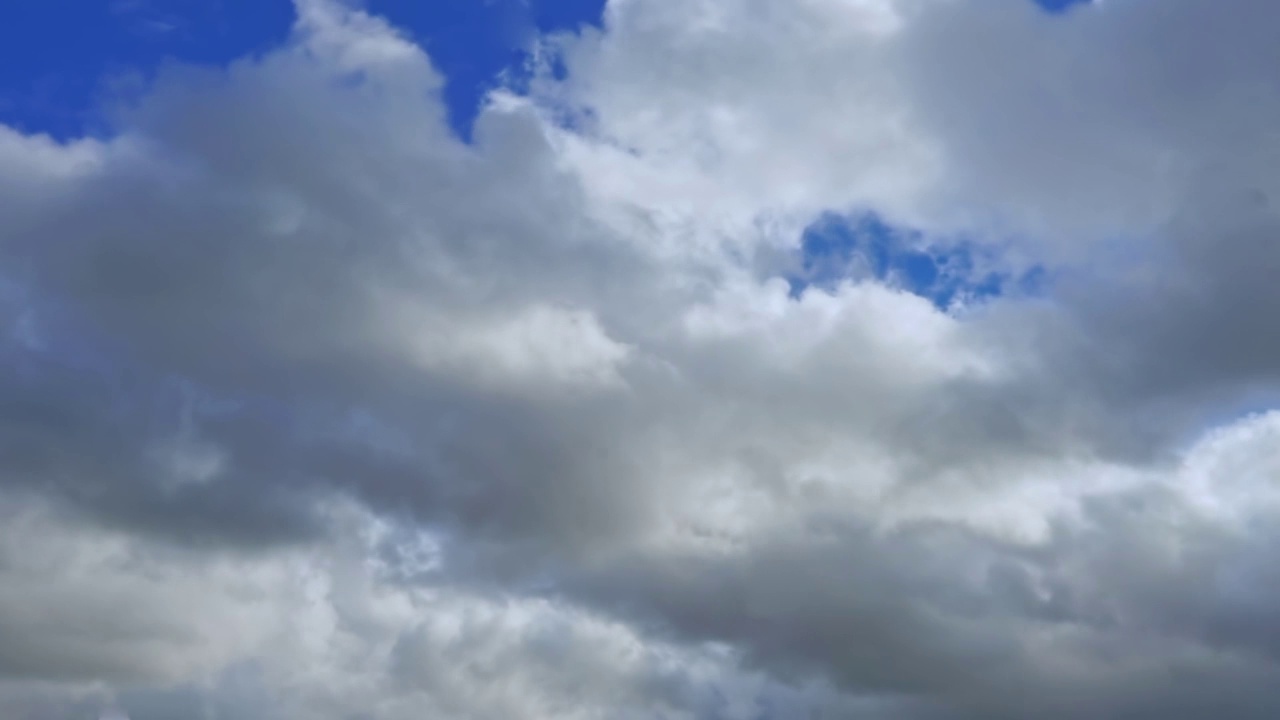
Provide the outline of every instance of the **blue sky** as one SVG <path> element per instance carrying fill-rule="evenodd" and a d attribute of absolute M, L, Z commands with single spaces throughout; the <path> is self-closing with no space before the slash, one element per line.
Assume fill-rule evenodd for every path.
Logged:
<path fill-rule="evenodd" d="M 945 247 L 927 244 L 920 232 L 893 227 L 874 214 L 852 217 L 827 214 L 807 228 L 802 238 L 800 267 L 788 277 L 793 297 L 811 286 L 828 289 L 848 277 L 874 277 L 926 298 L 944 310 L 959 302 L 973 303 L 1007 294 L 1017 295 L 1040 292 L 1046 279 L 1044 269 L 1039 267 L 1017 274 L 985 268 L 980 254 L 970 242 L 948 242 Z"/>
<path fill-rule="evenodd" d="M 1051 12 L 1060 12 L 1068 10 L 1073 6 L 1091 2 L 1091 0 L 1037 0 L 1038 4 Z"/>
<path fill-rule="evenodd" d="M 104 119 L 100 110 L 113 78 L 150 74 L 165 61 L 215 65 L 277 45 L 287 34 L 294 15 L 289 0 L 10 0 L 0 12 L 0 121 L 28 132 L 46 132 L 60 138 L 104 131 Z M 600 21 L 604 0 L 369 0 L 365 6 L 413 33 L 448 79 L 446 94 L 455 128 L 466 137 L 479 100 L 504 69 L 521 66 L 521 51 L 535 31 L 565 30 Z"/>

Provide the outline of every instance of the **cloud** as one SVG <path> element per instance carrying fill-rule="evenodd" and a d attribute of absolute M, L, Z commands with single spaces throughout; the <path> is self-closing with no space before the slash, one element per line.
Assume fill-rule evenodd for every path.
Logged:
<path fill-rule="evenodd" d="M 1050 17 L 1028 3 L 939 0 L 807 0 L 798 3 L 613 0 L 602 28 L 542 39 L 529 87 L 492 93 L 468 145 L 451 133 L 430 56 L 390 22 L 332 0 L 303 0 L 287 43 L 223 68 L 170 67 L 118 115 L 110 138 L 63 143 L 0 128 L 0 713 L 10 718 L 416 718 L 782 717 L 937 718 L 1275 716 L 1279 618 L 1272 612 L 1277 414 L 1240 415 L 1274 398 L 1276 358 L 1265 311 L 1272 303 L 1273 171 L 1272 5 L 1109 2 Z M 950 310 L 873 278 L 848 277 L 793 295 L 784 275 L 814 220 L 872 212 L 937 250 L 964 243 L 1003 267 L 1046 267 L 1044 293 L 996 297 Z"/>

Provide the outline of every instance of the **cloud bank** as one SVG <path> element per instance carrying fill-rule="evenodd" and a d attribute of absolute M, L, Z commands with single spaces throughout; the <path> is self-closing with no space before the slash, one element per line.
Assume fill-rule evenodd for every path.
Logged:
<path fill-rule="evenodd" d="M 643 718 L 736 719 L 1273 718 L 1280 710 L 1280 536 L 1280 413 L 1274 413 L 1280 356 L 1270 310 L 1280 304 L 1280 191 L 1275 3 L 1111 0 L 1052 16 L 1021 0 L 611 0 L 601 29 L 540 38 L 528 78 L 490 95 L 468 144 L 451 132 L 430 55 L 387 21 L 335 0 L 296 0 L 296 27 L 283 47 L 218 68 L 171 66 L 116 110 L 112 134 L 65 143 L 0 127 L 0 715 L 18 720 Z M 806 229 L 823 219 L 872 217 L 901 229 L 920 252 L 972 254 L 962 284 L 1038 267 L 1045 287 L 936 303 L 892 277 L 854 271 L 827 286 L 792 287 Z"/>

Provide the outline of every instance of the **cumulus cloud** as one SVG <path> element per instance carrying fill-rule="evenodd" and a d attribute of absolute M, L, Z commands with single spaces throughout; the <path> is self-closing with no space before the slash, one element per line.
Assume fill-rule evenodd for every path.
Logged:
<path fill-rule="evenodd" d="M 220 67 L 171 67 L 116 114 L 108 136 L 65 143 L 0 127 L 0 715 L 23 720 L 217 718 L 876 718 L 1273 717 L 1280 709 L 1280 619 L 1275 612 L 1280 416 L 1272 412 L 1278 355 L 1266 310 L 1276 303 L 1275 46 L 1266 32 L 1280 17 L 1272 2 L 1096 2 L 1055 17 L 1017 0 L 610 1 L 602 28 L 538 39 L 529 81 L 491 94 L 468 144 L 451 132 L 430 55 L 389 22 L 338 0 L 298 0 L 295 30 L 279 48 Z M 822 218 L 869 215 L 909 230 L 919 252 L 979 252 L 995 270 L 1043 269 L 1045 288 L 944 307 L 888 278 L 849 276 L 823 287 L 788 285 L 805 229 Z"/>

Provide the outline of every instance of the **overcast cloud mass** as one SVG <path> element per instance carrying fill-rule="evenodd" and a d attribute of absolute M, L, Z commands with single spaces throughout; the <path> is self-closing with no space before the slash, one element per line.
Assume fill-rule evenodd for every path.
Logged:
<path fill-rule="evenodd" d="M 0 716 L 9 720 L 643 720 L 937 720 L 1274 718 L 1280 716 L 1280 441 L 1280 188 L 1280 5 L 1271 0 L 1105 0 L 1053 17 L 1023 0 L 609 0 L 602 28 L 540 38 L 531 74 L 489 95 L 469 144 L 450 130 L 430 54 L 390 23 L 340 0 L 296 0 L 296 25 L 284 45 L 221 67 L 168 66 L 144 88 L 112 101 L 110 134 L 63 142 L 0 126 Z M 871 216 L 916 252 L 955 258 L 946 302 L 862 261 L 855 249 L 810 277 L 804 231 L 821 221 L 857 227 Z M 1040 279 L 977 292 L 986 277 Z"/>

